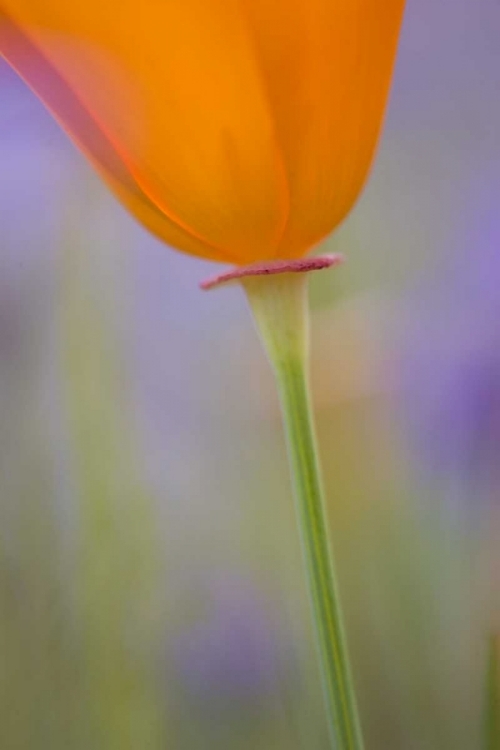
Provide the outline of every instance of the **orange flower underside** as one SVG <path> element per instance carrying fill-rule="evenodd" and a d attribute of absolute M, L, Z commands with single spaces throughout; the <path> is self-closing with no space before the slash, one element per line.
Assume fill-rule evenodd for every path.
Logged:
<path fill-rule="evenodd" d="M 0 0 L 0 52 L 37 94 L 89 158 L 121 201 L 144 225 L 170 245 L 194 255 L 241 265 L 261 260 L 301 257 L 339 224 L 353 204 L 363 184 L 373 156 L 388 91 L 404 0 L 197 0 L 122 0 L 118 7 L 113 0 L 88 0 L 84 4 L 63 0 Z"/>

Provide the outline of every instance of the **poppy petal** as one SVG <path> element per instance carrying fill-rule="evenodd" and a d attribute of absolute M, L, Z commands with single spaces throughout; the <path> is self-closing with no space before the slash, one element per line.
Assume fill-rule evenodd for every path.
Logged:
<path fill-rule="evenodd" d="M 280 257 L 299 257 L 335 228 L 352 206 L 365 180 L 373 155 L 385 107 L 404 4 L 403 0 L 284 0 L 241 0 L 245 7 L 256 43 L 288 175 L 290 194 L 290 215 L 278 253 Z"/>
<path fill-rule="evenodd" d="M 273 122 L 244 13 L 238 0 L 162 0 L 123 0 L 119 5 L 103 0 L 88 0 L 84 3 L 70 3 L 65 0 L 0 0 L 0 9 L 8 13 L 70 89 L 93 121 L 111 143 L 124 167 L 113 166 L 113 175 L 121 185 L 124 169 L 154 207 L 183 232 L 208 246 L 209 257 L 232 257 L 242 264 L 273 253 L 288 215 L 287 185 Z M 55 113 L 76 139 L 86 136 L 66 120 L 66 113 L 62 107 Z M 37 90 L 37 80 L 26 80 Z"/>

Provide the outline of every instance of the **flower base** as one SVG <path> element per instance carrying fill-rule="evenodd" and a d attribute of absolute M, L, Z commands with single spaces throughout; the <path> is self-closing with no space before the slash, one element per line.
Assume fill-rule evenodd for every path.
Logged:
<path fill-rule="evenodd" d="M 247 266 L 236 267 L 230 270 L 212 277 L 200 283 L 201 290 L 209 290 L 227 283 L 238 282 L 245 278 L 255 276 L 264 276 L 287 273 L 301 273 L 324 269 L 333 266 L 341 264 L 344 259 L 342 255 L 338 254 L 331 254 L 327 255 L 292 260 L 275 260 L 255 263 Z"/>

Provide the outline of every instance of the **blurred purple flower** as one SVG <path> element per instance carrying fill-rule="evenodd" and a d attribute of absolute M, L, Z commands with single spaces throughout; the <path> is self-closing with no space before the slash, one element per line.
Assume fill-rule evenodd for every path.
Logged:
<path fill-rule="evenodd" d="M 480 211 L 481 225 L 478 230 L 472 227 L 469 236 L 462 238 L 464 252 L 454 257 L 435 284 L 418 289 L 418 298 L 411 303 L 411 321 L 406 329 L 402 373 L 405 413 L 414 445 L 425 466 L 436 474 L 452 480 L 457 479 L 464 491 L 481 489 L 489 494 L 499 488 L 500 475 L 497 468 L 500 445 L 500 221 L 497 217 L 497 206 L 485 203 Z"/>
<path fill-rule="evenodd" d="M 181 634 L 175 641 L 173 651 L 173 674 L 177 684 L 185 695 L 211 713 L 215 710 L 259 708 L 279 687 L 280 674 L 285 664 L 285 656 L 282 641 L 278 636 L 272 614 L 256 591 L 240 581 L 230 581 L 210 594 L 208 606 L 202 619 Z"/>

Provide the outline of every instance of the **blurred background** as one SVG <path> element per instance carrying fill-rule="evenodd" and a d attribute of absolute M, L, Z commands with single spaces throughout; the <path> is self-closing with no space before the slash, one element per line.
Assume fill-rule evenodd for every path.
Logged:
<path fill-rule="evenodd" d="M 140 228 L 110 196 L 40 104 L 8 68 L 0 62 L 0 742 L 5 750 L 120 749 L 325 750 L 328 746 L 276 395 L 240 289 L 200 293 L 197 283 L 215 270 L 212 265 L 170 251 Z M 466 750 L 483 747 L 488 655 L 500 630 L 499 569 L 500 503 L 500 99 L 498 95 L 500 8 L 497 0 L 408 0 L 386 128 L 371 178 L 354 212 L 322 249 L 346 254 L 345 265 L 311 278 L 313 384 L 329 508 L 367 745 L 371 750 Z"/>

